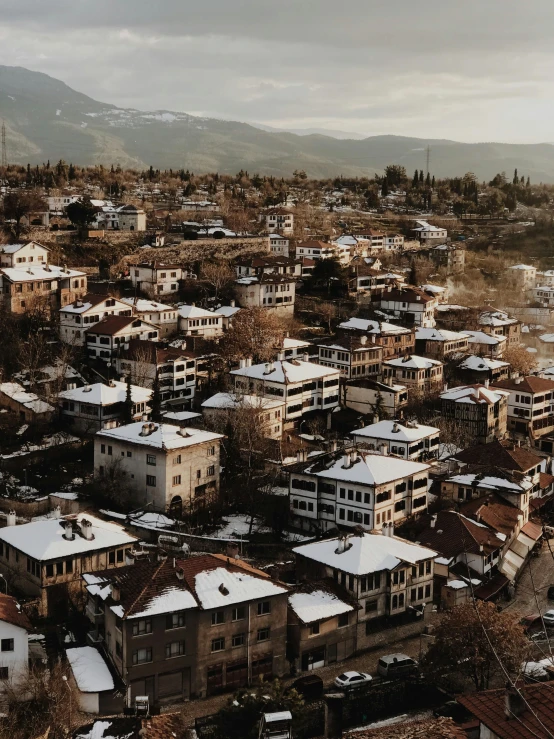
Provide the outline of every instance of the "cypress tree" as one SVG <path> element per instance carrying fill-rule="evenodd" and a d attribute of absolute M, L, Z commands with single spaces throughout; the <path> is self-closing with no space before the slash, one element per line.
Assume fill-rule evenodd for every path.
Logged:
<path fill-rule="evenodd" d="M 157 422 L 161 422 L 161 397 L 159 379 L 157 371 L 152 386 L 153 395 L 152 393 L 151 408 L 151 415 L 152 421 Z"/>
<path fill-rule="evenodd" d="M 129 424 L 133 422 L 133 409 L 132 394 L 131 377 L 129 373 L 126 379 L 126 397 L 124 403 L 123 415 L 125 424 Z"/>

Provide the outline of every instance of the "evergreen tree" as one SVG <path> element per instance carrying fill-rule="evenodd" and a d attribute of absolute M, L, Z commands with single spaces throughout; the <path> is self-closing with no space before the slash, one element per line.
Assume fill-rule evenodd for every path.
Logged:
<path fill-rule="evenodd" d="M 434 190 L 435 186 L 435 176 L 433 176 L 432 179 L 431 184 L 431 186 Z"/>
<path fill-rule="evenodd" d="M 153 392 L 151 402 L 151 417 L 152 421 L 156 422 L 160 422 L 162 417 L 161 414 L 161 395 L 158 372 L 156 372 L 152 387 Z"/>
<path fill-rule="evenodd" d="M 131 376 L 129 372 L 126 379 L 126 397 L 124 403 L 123 413 L 124 423 L 129 424 L 133 422 L 133 406 L 132 395 Z"/>
<path fill-rule="evenodd" d="M 419 182 L 422 183 L 424 182 L 424 177 L 423 170 L 420 170 L 419 177 Z"/>
<path fill-rule="evenodd" d="M 526 187 L 530 187 L 530 177 L 527 177 Z"/>
<path fill-rule="evenodd" d="M 523 186 L 525 182 L 525 177 L 522 175 L 520 178 L 520 184 Z"/>
<path fill-rule="evenodd" d="M 517 167 L 514 171 L 513 182 L 514 185 L 517 185 L 519 181 L 518 172 Z"/>
<path fill-rule="evenodd" d="M 419 178 L 418 171 L 417 168 L 414 173 L 414 176 L 412 182 L 412 187 L 417 188 L 419 182 Z"/>
<path fill-rule="evenodd" d="M 382 197 L 386 197 L 387 196 L 389 191 L 388 188 L 388 182 L 386 178 L 387 177 L 385 177 L 382 182 L 381 193 Z"/>
<path fill-rule="evenodd" d="M 426 180 L 426 186 L 428 189 L 431 185 L 431 182 L 430 175 L 431 174 L 427 173 Z"/>

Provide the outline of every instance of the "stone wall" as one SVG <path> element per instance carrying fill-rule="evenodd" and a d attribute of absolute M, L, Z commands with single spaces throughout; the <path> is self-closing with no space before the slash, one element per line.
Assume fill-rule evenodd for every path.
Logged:
<path fill-rule="evenodd" d="M 204 239 L 185 241 L 179 243 L 158 248 L 143 249 L 127 256 L 122 260 L 122 264 L 128 265 L 146 261 L 156 260 L 161 262 L 188 263 L 208 259 L 232 259 L 242 256 L 269 253 L 269 238 L 265 237 L 256 237 L 221 239 Z"/>

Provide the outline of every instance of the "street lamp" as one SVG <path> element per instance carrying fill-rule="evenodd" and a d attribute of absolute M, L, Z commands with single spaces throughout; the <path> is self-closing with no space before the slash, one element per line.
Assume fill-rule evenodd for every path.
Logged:
<path fill-rule="evenodd" d="M 71 689 L 69 685 L 67 676 L 63 674 L 62 679 L 63 681 L 68 690 L 69 694 L 69 728 L 71 732 L 72 718 L 72 698 Z"/>
<path fill-rule="evenodd" d="M 299 426 L 299 436 L 301 444 L 302 446 L 303 444 L 303 440 L 301 434 L 302 426 L 305 422 L 306 424 L 306 419 L 304 419 L 300 421 Z"/>

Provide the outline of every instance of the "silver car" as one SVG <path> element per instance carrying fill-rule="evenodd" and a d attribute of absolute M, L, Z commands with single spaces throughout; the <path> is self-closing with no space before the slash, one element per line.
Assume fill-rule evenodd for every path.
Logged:
<path fill-rule="evenodd" d="M 347 671 L 336 677 L 334 682 L 336 686 L 345 690 L 368 684 L 372 681 L 372 676 L 366 673 L 354 671 Z"/>

